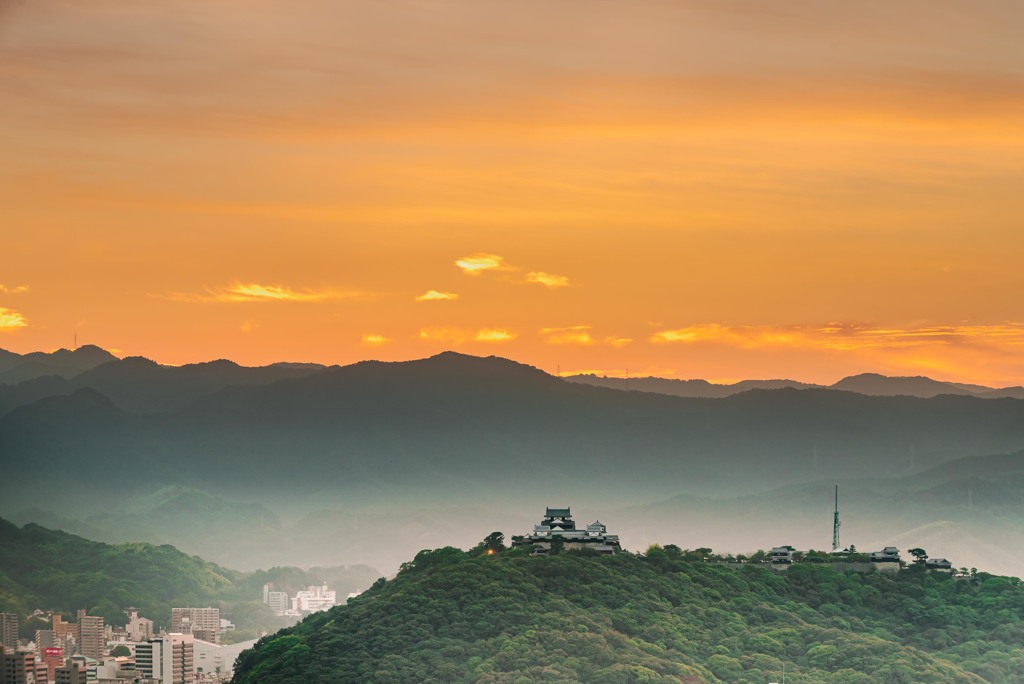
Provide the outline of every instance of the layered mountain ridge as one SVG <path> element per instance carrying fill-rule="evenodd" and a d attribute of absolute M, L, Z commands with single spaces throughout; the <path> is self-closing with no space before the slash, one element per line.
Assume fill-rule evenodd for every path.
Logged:
<path fill-rule="evenodd" d="M 617 390 L 570 382 L 506 359 L 447 353 L 424 360 L 323 367 L 290 364 L 247 369 L 225 361 L 170 369 L 139 358 L 107 362 L 69 378 L 40 378 L 0 389 L 8 409 L 0 418 L 4 478 L 0 483 L 0 513 L 22 522 L 47 522 L 113 542 L 141 539 L 174 545 L 238 568 L 361 562 L 388 569 L 421 548 L 476 539 L 504 519 L 522 531 L 531 528 L 543 506 L 569 504 L 624 531 L 627 547 L 657 538 L 690 545 L 720 544 L 724 550 L 743 551 L 787 542 L 822 548 L 831 540 L 831 485 L 842 482 L 845 536 L 862 548 L 932 525 L 955 524 L 959 543 L 940 552 L 959 563 L 1011 573 L 1024 558 L 997 537 L 1013 538 L 1024 519 L 1014 467 L 1024 446 L 1024 401 L 951 393 L 933 397 L 877 396 L 819 388 L 756 388 L 717 399 Z M 909 481 L 945 464 L 950 467 L 922 494 Z M 1009 453 L 999 465 L 962 459 Z"/>

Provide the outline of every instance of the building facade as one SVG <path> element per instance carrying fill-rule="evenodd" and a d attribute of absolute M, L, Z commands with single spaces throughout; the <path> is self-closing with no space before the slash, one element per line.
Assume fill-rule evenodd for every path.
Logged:
<path fill-rule="evenodd" d="M 47 680 L 37 680 L 38 674 L 34 652 L 30 651 L 10 650 L 5 648 L 0 660 L 0 684 L 38 684 Z"/>
<path fill-rule="evenodd" d="M 54 674 L 54 684 L 87 684 L 88 680 L 88 674 L 86 668 L 78 661 L 68 660 L 64 666 L 56 668 Z"/>
<path fill-rule="evenodd" d="M 296 596 L 292 601 L 292 609 L 301 612 L 315 612 L 328 609 L 336 605 L 336 591 L 328 589 L 326 581 L 321 587 L 310 586 L 305 590 L 297 592 Z"/>
<path fill-rule="evenodd" d="M 81 655 L 98 660 L 103 657 L 105 650 L 105 629 L 104 618 L 100 616 L 90 616 L 80 611 L 76 639 L 78 646 L 78 651 Z"/>
<path fill-rule="evenodd" d="M 135 648 L 135 659 L 140 678 L 166 684 L 186 684 L 194 681 L 194 637 L 190 634 L 171 633 L 163 636 L 138 643 Z"/>
<path fill-rule="evenodd" d="M 208 608 L 172 608 L 171 627 L 171 633 L 192 634 L 195 638 L 214 643 L 220 643 L 221 620 L 219 608 L 206 607 Z"/>
<path fill-rule="evenodd" d="M 19 622 L 17 613 L 4 612 L 0 614 L 0 645 L 8 649 L 13 650 L 17 648 L 19 631 L 18 628 Z"/>

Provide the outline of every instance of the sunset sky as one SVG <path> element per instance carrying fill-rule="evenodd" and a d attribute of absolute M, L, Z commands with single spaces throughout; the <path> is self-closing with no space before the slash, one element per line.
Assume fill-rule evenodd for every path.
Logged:
<path fill-rule="evenodd" d="M 722 380 L 779 377 L 826 383 L 865 370 L 995 385 L 1024 385 L 1024 4 L 1016 0 L 796 1 L 696 0 L 0 0 L 0 348 L 25 353 L 87 343 L 172 364 L 227 358 L 251 365 L 287 360 L 329 363 L 420 358 L 446 349 L 512 358 L 547 370 Z"/>

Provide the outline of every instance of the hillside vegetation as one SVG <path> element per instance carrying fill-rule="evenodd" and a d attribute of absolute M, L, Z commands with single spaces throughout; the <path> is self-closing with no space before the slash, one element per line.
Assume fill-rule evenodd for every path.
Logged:
<path fill-rule="evenodd" d="M 235 639 L 255 638 L 257 628 L 276 629 L 291 623 L 292 619 L 276 618 L 262 602 L 262 585 L 272 581 L 278 589 L 292 590 L 329 580 L 340 596 L 367 586 L 377 574 L 371 567 L 313 569 L 309 571 L 286 567 L 248 573 L 231 570 L 183 553 L 172 546 L 135 543 L 108 545 L 32 524 L 20 528 L 0 517 L 0 611 L 16 612 L 23 618 L 34 609 L 53 610 L 71 615 L 81 607 L 113 624 L 125 624 L 126 616 L 122 609 L 133 606 L 160 626 L 170 626 L 171 607 L 220 607 L 223 617 L 233 620 L 238 628 Z"/>
<path fill-rule="evenodd" d="M 838 572 L 827 566 L 796 565 L 784 573 L 759 565 L 731 566 L 687 561 L 676 547 L 653 547 L 644 555 L 599 556 L 584 552 L 566 552 L 548 557 L 530 557 L 521 549 L 488 556 L 482 546 L 467 553 L 451 547 L 419 553 L 392 581 L 382 581 L 349 605 L 316 615 L 261 641 L 239 659 L 233 684 L 305 684 L 315 682 L 451 682 L 508 683 L 577 681 L 598 684 L 637 682 L 780 682 L 783 665 L 792 681 L 843 683 L 894 682 L 1019 682 L 1024 675 L 1024 590 L 1018 580 L 981 574 L 963 579 L 915 568 L 896 574 Z"/>

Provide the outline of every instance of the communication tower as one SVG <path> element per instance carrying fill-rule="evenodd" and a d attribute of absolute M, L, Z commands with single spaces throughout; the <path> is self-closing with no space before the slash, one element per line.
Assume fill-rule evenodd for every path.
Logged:
<path fill-rule="evenodd" d="M 833 528 L 832 551 L 834 552 L 839 550 L 840 546 L 840 522 L 838 506 L 838 483 L 835 486 L 835 498 L 834 519 Z"/>

